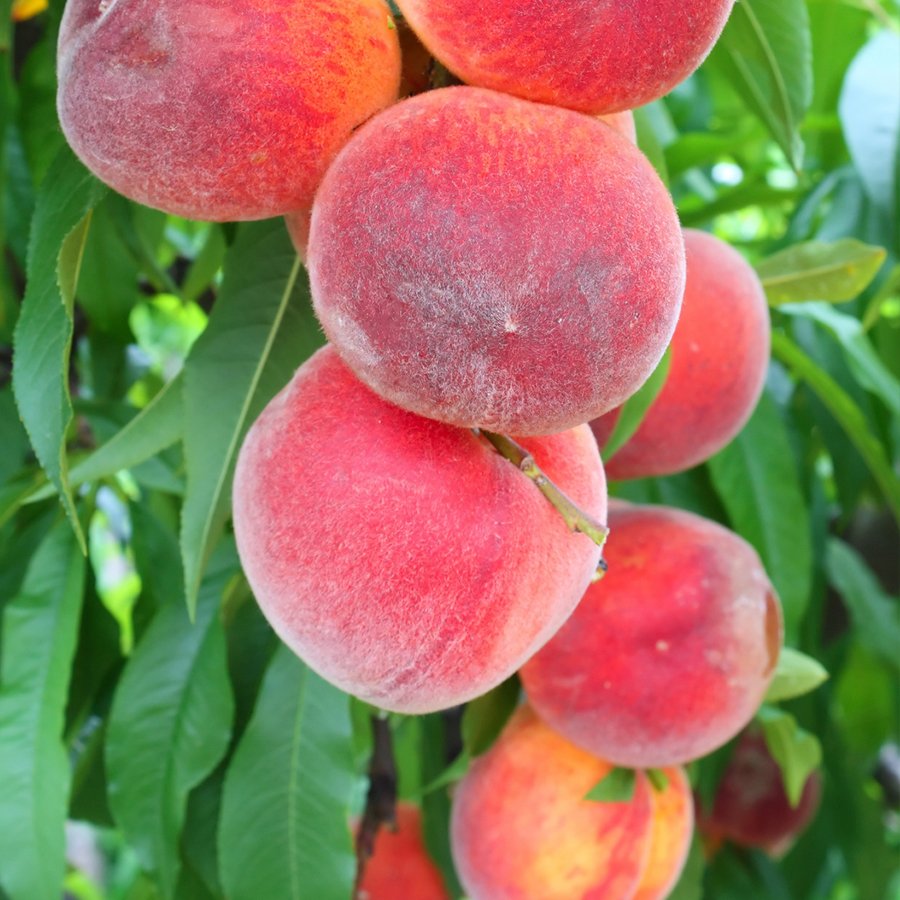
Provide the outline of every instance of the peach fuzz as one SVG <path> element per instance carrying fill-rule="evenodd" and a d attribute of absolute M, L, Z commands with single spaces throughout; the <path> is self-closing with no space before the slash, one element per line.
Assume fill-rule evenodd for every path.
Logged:
<path fill-rule="evenodd" d="M 720 525 L 681 510 L 614 503 L 609 512 L 610 537 L 605 553 L 609 568 L 605 578 L 591 585 L 575 612 L 555 637 L 522 668 L 520 675 L 531 705 L 548 724 L 581 746 L 619 765 L 646 768 L 679 764 L 702 756 L 725 743 L 750 721 L 759 706 L 774 673 L 781 645 L 782 623 L 780 604 L 755 551 L 742 539 Z"/>
<path fill-rule="evenodd" d="M 233 493 L 234 524 L 241 561 L 260 607 L 282 640 L 315 671 L 344 690 L 382 708 L 405 713 L 423 713 L 459 704 L 498 685 L 549 639 L 576 606 L 598 563 L 600 550 L 586 536 L 570 532 L 558 512 L 520 470 L 497 453 L 483 437 L 410 414 L 388 404 L 358 381 L 328 346 L 309 359 L 251 427 L 238 457 Z M 548 476 L 588 513 L 606 521 L 605 481 L 595 441 L 586 425 L 568 432 L 523 442 Z"/>
<path fill-rule="evenodd" d="M 434 55 L 466 83 L 516 95 L 522 98 L 591 113 L 604 113 L 630 109 L 661 97 L 686 78 L 700 65 L 721 33 L 733 5 L 733 0 L 643 0 L 629 3 L 589 0 L 549 3 L 539 0 L 396 0 L 403 15 Z"/>
<path fill-rule="evenodd" d="M 822 780 L 818 771 L 813 772 L 805 782 L 798 805 L 791 807 L 784 785 L 781 770 L 771 754 L 761 730 L 751 729 L 741 735 L 718 785 L 709 815 L 702 815 L 699 822 L 701 831 L 715 841 L 725 838 L 741 846 L 758 848 L 775 857 L 783 856 L 814 817 L 819 803 Z"/>
<path fill-rule="evenodd" d="M 374 844 L 373 854 L 367 862 L 356 900 L 398 900 L 404 896 L 416 900 L 450 900 L 450 896 L 444 885 L 441 875 L 436 865 L 429 856 L 422 838 L 421 815 L 418 807 L 401 801 L 396 807 L 396 831 L 386 827 L 379 829 Z"/>
<path fill-rule="evenodd" d="M 260 219 L 308 206 L 327 166 L 358 124 L 396 100 L 401 66 L 398 41 L 385 0 L 199 0 L 189 3 L 166 0 L 68 0 L 60 29 L 58 63 L 58 111 L 64 134 L 75 152 L 96 176 L 132 200 L 189 218 L 218 221 Z"/>
<path fill-rule="evenodd" d="M 632 900 L 650 851 L 652 806 L 649 785 L 644 774 L 638 772 L 635 792 L 630 802 L 596 802 L 584 798 L 609 772 L 612 766 L 575 746 L 542 723 L 528 707 L 519 708 L 489 752 L 477 758 L 455 791 L 451 822 L 451 845 L 459 877 L 471 900 Z"/>
<path fill-rule="evenodd" d="M 610 479 L 627 479 L 676 473 L 706 460 L 728 444 L 749 419 L 763 389 L 770 353 L 770 321 L 765 294 L 757 274 L 738 252 L 718 238 L 700 231 L 684 230 L 687 276 L 681 313 L 672 341 L 671 362 L 665 385 L 631 439 L 606 462 Z M 611 434 L 619 413 L 617 409 L 591 423 L 601 448 Z"/>
<path fill-rule="evenodd" d="M 328 171 L 313 205 L 308 260 L 315 308 L 326 334 L 355 374 L 387 400 L 420 415 L 457 425 L 525 435 L 553 433 L 580 424 L 621 403 L 646 379 L 662 355 L 674 329 L 683 290 L 683 239 L 669 194 L 644 156 L 627 140 L 595 118 L 475 88 L 453 87 L 412 97 L 379 114 L 359 130 Z"/>
<path fill-rule="evenodd" d="M 664 900 L 677 882 L 688 856 L 694 828 L 694 808 L 690 785 L 685 770 L 681 767 L 669 767 L 661 770 L 667 779 L 667 784 L 662 791 L 651 791 L 653 811 L 651 829 L 650 851 L 637 892 L 632 900 Z"/>
<path fill-rule="evenodd" d="M 636 126 L 633 113 L 627 110 L 621 112 L 604 115 L 598 117 L 602 122 L 612 128 L 625 137 L 632 143 L 637 145 L 637 137 Z"/>

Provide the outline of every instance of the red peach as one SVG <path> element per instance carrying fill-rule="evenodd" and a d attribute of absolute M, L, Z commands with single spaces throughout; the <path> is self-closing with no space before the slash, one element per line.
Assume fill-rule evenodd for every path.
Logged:
<path fill-rule="evenodd" d="M 351 369 L 374 390 L 400 407 L 452 424 L 518 434 L 546 434 L 572 427 L 616 406 L 637 389 L 661 357 L 675 327 L 683 286 L 683 241 L 669 194 L 644 156 L 626 139 L 594 118 L 474 88 L 453 87 L 412 97 L 383 112 L 360 129 L 329 169 L 313 206 L 308 258 L 315 308 L 325 331 Z"/>
<path fill-rule="evenodd" d="M 645 768 L 672 765 L 698 758 L 722 745 L 748 723 L 759 706 L 774 673 L 781 643 L 782 625 L 780 605 L 755 551 L 742 539 L 720 525 L 684 511 L 659 507 L 639 507 L 616 503 L 609 509 L 610 538 L 607 545 L 608 574 L 590 587 L 575 612 L 555 637 L 521 669 L 521 678 L 535 712 L 572 741 L 619 765 Z"/>
<path fill-rule="evenodd" d="M 632 144 L 637 144 L 637 135 L 635 122 L 633 113 L 628 110 L 604 115 L 597 117 L 604 123 L 613 128 L 629 140 Z"/>
<path fill-rule="evenodd" d="M 686 861 L 692 839 L 694 823 L 694 808 L 690 785 L 685 770 L 680 767 L 669 767 L 662 770 L 668 782 L 662 791 L 651 791 L 653 811 L 649 857 L 643 872 L 639 886 L 633 900 L 664 900 L 677 882 Z"/>
<path fill-rule="evenodd" d="M 530 100 L 592 113 L 607 113 L 633 108 L 661 97 L 686 78 L 700 65 L 721 33 L 733 5 L 733 0 L 645 0 L 623 3 L 571 0 L 553 3 L 532 0 L 396 0 L 403 15 L 438 59 L 466 83 L 505 92 Z"/>
<path fill-rule="evenodd" d="M 58 63 L 60 123 L 69 143 L 88 168 L 108 184 L 133 200 L 185 217 L 210 220 L 261 219 L 308 206 L 327 165 L 359 124 L 397 98 L 400 64 L 398 41 L 385 0 L 202 0 L 190 3 L 167 0 L 68 0 L 60 30 Z"/>
<path fill-rule="evenodd" d="M 636 791 L 630 802 L 597 802 L 584 798 L 609 772 L 612 766 L 575 746 L 542 723 L 530 709 L 518 709 L 492 748 L 475 761 L 454 794 L 450 841 L 460 880 L 473 900 L 632 900 L 650 850 L 651 822 L 651 791 L 643 773 L 637 773 Z"/>
<path fill-rule="evenodd" d="M 804 785 L 798 805 L 792 807 L 785 790 L 781 770 L 771 754 L 761 731 L 752 729 L 743 733 L 737 743 L 716 791 L 711 814 L 700 817 L 700 829 L 715 839 L 726 838 L 741 846 L 758 848 L 776 857 L 783 855 L 815 816 L 820 797 L 821 779 L 818 771 L 812 773 Z"/>
<path fill-rule="evenodd" d="M 374 844 L 373 854 L 366 864 L 357 900 L 398 900 L 404 896 L 416 900 L 450 900 L 438 868 L 429 856 L 422 839 L 421 818 L 419 808 L 409 803 L 399 802 L 396 807 L 397 830 L 393 831 L 388 828 L 379 829 Z"/>
<path fill-rule="evenodd" d="M 606 463 L 609 478 L 626 479 L 679 472 L 706 460 L 730 442 L 749 419 L 763 388 L 770 351 L 770 323 L 766 298 L 757 274 L 738 252 L 714 236 L 699 231 L 684 230 L 687 273 L 683 305 L 672 341 L 671 363 L 665 384 L 635 433 Z M 614 427 L 620 411 L 615 410 L 591 423 L 602 449 Z"/>
<path fill-rule="evenodd" d="M 280 637 L 319 674 L 348 692 L 385 709 L 418 714 L 457 705 L 498 685 L 550 638 L 575 607 L 597 565 L 600 551 L 585 535 L 570 533 L 558 512 L 520 470 L 498 454 L 483 437 L 402 411 L 379 398 L 354 377 L 329 345 L 310 358 L 252 426 L 240 452 L 234 480 L 234 525 L 241 562 L 262 610 Z M 587 425 L 568 432 L 523 442 L 547 475 L 584 510 L 605 522 L 605 483 L 596 443 Z"/>

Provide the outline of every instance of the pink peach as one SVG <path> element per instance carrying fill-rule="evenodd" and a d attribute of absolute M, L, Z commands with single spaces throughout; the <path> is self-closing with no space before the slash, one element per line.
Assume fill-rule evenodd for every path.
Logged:
<path fill-rule="evenodd" d="M 522 668 L 521 678 L 530 702 L 540 716 L 575 743 L 619 765 L 649 768 L 679 764 L 702 756 L 725 743 L 750 721 L 763 699 L 778 660 L 782 633 L 781 607 L 756 552 L 744 540 L 718 524 L 680 510 L 615 503 L 609 511 L 610 536 L 605 553 L 609 569 L 602 580 L 591 585 L 577 610 L 553 639 Z"/>
<path fill-rule="evenodd" d="M 583 535 L 570 532 L 559 514 L 529 479 L 479 435 L 416 416 L 386 403 L 358 381 L 328 346 L 309 359 L 251 427 L 240 452 L 234 480 L 234 526 L 242 564 L 260 607 L 280 637 L 319 674 L 348 692 L 384 709 L 417 714 L 456 705 L 487 691 L 510 675 L 560 627 L 584 591 L 599 560 L 599 548 Z M 550 478 L 589 514 L 605 521 L 605 483 L 597 448 L 588 426 L 523 443 Z"/>
<path fill-rule="evenodd" d="M 102 180 L 132 200 L 189 218 L 209 220 L 261 219 L 311 205 L 313 194 L 328 164 L 358 125 L 397 98 L 400 67 L 398 40 L 385 0 L 200 0 L 188 3 L 166 0 L 68 0 L 60 29 L 58 63 L 58 111 L 63 130 L 76 155 Z"/>
<path fill-rule="evenodd" d="M 315 309 L 326 333 L 350 368 L 376 392 L 405 409 L 452 424 L 518 434 L 548 434 L 580 424 L 621 403 L 646 379 L 662 355 L 674 329 L 683 290 L 683 242 L 670 196 L 644 156 L 626 139 L 594 118 L 476 88 L 456 87 L 423 94 L 401 102 L 368 122 L 344 148 L 324 179 L 313 206 L 308 258 Z"/>

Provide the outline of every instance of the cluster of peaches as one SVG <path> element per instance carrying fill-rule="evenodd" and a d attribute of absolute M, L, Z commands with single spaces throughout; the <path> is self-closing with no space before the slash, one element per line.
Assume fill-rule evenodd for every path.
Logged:
<path fill-rule="evenodd" d="M 402 61 L 396 23 L 383 0 L 68 0 L 59 39 L 59 116 L 70 145 L 97 176 L 134 200 L 185 217 L 216 221 L 284 216 L 309 271 L 314 305 L 329 344 L 304 364 L 248 432 L 234 475 L 234 524 L 241 560 L 260 606 L 280 637 L 318 673 L 350 693 L 391 712 L 424 713 L 465 703 L 519 671 L 528 701 L 458 787 L 452 828 L 456 863 L 471 898 L 664 898 L 683 865 L 694 821 L 684 764 L 731 740 L 754 716 L 773 674 L 782 637 L 780 606 L 755 551 L 723 527 L 682 511 L 608 503 L 602 453 L 624 402 L 647 380 L 671 344 L 668 379 L 635 433 L 606 463 L 614 479 L 671 473 L 696 465 L 726 444 L 745 423 L 761 391 L 769 349 L 769 324 L 762 287 L 740 255 L 711 235 L 681 230 L 669 193 L 635 144 L 630 109 L 663 95 L 697 68 L 723 28 L 733 0 L 566 1 L 398 0 L 397 5 L 429 53 L 466 84 L 421 92 L 398 103 Z M 538 487 L 549 482 L 589 519 L 609 524 L 608 575 L 595 581 L 603 543 L 573 531 Z M 584 796 L 614 766 L 640 769 L 630 802 L 593 803 Z M 522 453 L 519 467 L 499 451 L 498 433 Z"/>

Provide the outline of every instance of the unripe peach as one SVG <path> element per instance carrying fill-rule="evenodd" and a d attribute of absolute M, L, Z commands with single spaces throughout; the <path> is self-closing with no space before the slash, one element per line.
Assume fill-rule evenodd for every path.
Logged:
<path fill-rule="evenodd" d="M 131 199 L 185 217 L 208 220 L 261 219 L 308 206 L 325 169 L 356 126 L 397 98 L 400 64 L 398 40 L 385 0 L 198 0 L 68 0 L 60 30 L 58 63 L 60 123 L 69 143 L 88 168 L 102 180 Z"/>
<path fill-rule="evenodd" d="M 542 723 L 527 707 L 518 710 L 489 751 L 475 761 L 454 794 L 451 830 L 453 855 L 461 881 L 472 900 L 631 900 L 640 880 L 650 848 L 652 807 L 649 786 L 643 773 L 637 773 L 636 791 L 630 802 L 598 802 L 584 798 L 610 771 L 612 766 L 580 749 Z"/>
<path fill-rule="evenodd" d="M 396 832 L 384 827 L 377 832 L 372 855 L 366 864 L 357 900 L 399 900 L 404 897 L 414 900 L 449 900 L 449 896 L 437 867 L 429 856 L 422 839 L 421 818 L 418 807 L 408 803 L 401 802 L 396 805 Z"/>
<path fill-rule="evenodd" d="M 405 409 L 452 424 L 518 434 L 546 434 L 572 427 L 616 406 L 637 389 L 661 357 L 675 327 L 683 288 L 683 242 L 670 197 L 648 161 L 630 142 L 595 118 L 475 88 L 455 87 L 415 96 L 383 112 L 360 129 L 329 169 L 314 202 L 309 247 L 309 268 L 316 310 L 325 331 L 351 369 L 376 392 Z"/>
<path fill-rule="evenodd" d="M 634 900 L 665 900 L 677 881 L 685 864 L 690 847 L 694 824 L 694 808 L 690 785 L 685 770 L 680 767 L 668 767 L 660 771 L 665 775 L 667 782 L 664 790 L 651 792 L 653 810 L 649 856 Z"/>
<path fill-rule="evenodd" d="M 609 511 L 610 536 L 605 553 L 609 569 L 603 580 L 591 585 L 575 612 L 555 637 L 521 669 L 521 677 L 530 701 L 539 716 L 579 745 L 621 766 L 660 767 L 696 759 L 723 744 L 748 723 L 759 706 L 774 673 L 781 643 L 782 621 L 779 602 L 754 549 L 742 539 L 720 525 L 684 511 L 659 507 L 639 507 L 616 503 Z"/>
<path fill-rule="evenodd" d="M 240 453 L 234 481 L 234 524 L 241 561 L 262 610 L 280 637 L 319 674 L 348 692 L 386 709 L 417 714 L 459 704 L 490 689 L 511 674 L 556 631 L 578 602 L 599 560 L 599 550 L 586 536 L 570 532 L 558 512 L 518 468 L 499 455 L 483 437 L 402 411 L 379 398 L 354 377 L 329 346 L 306 362 L 250 429 Z M 605 483 L 596 443 L 587 425 L 568 432 L 523 442 L 547 475 L 585 511 L 605 522 Z"/>
<path fill-rule="evenodd" d="M 704 461 L 728 444 L 749 419 L 763 388 L 770 352 L 770 326 L 767 302 L 759 277 L 739 253 L 720 239 L 700 231 L 684 230 L 687 272 L 683 305 L 671 344 L 671 362 L 666 382 L 633 436 L 608 460 L 607 471 L 610 478 L 625 479 L 676 473 Z M 620 412 L 616 409 L 591 423 L 601 448 L 611 434 Z"/>
<path fill-rule="evenodd" d="M 467 83 L 513 94 L 531 100 L 597 114 L 636 107 L 661 97 L 686 78 L 700 65 L 723 29 L 734 0 L 642 0 L 630 3 L 583 0 L 550 3 L 538 0 L 397 0 L 403 15 L 438 59 Z"/>
<path fill-rule="evenodd" d="M 782 856 L 813 818 L 818 807 L 822 780 L 817 770 L 805 782 L 798 804 L 794 807 L 789 802 L 780 768 L 772 756 L 761 731 L 752 729 L 743 733 L 737 743 L 716 791 L 710 815 L 700 817 L 701 830 L 715 839 L 726 838 L 741 846 L 759 848 L 774 856 Z"/>

